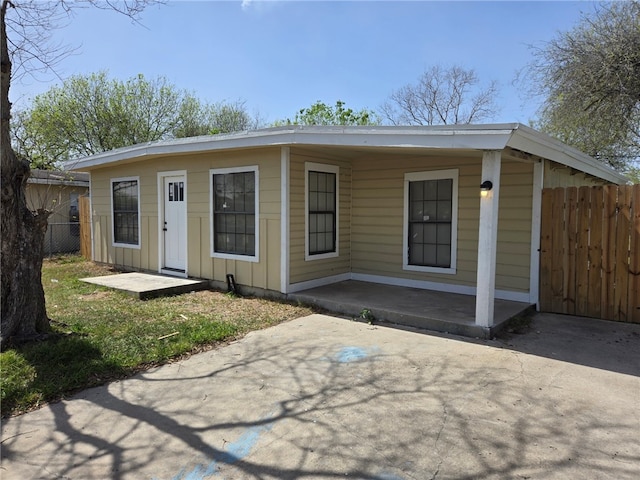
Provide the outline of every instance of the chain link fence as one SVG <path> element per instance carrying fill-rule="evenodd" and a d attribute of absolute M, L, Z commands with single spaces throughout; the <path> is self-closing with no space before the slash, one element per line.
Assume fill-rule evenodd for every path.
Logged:
<path fill-rule="evenodd" d="M 45 255 L 50 256 L 62 253 L 75 253 L 80 251 L 80 226 L 79 222 L 64 222 L 60 223 L 50 222 L 45 236 L 44 249 Z"/>

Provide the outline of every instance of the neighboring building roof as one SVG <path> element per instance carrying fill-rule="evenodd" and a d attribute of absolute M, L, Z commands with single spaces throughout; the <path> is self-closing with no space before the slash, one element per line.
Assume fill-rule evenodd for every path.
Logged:
<path fill-rule="evenodd" d="M 37 184 L 57 185 L 72 186 L 89 187 L 90 173 L 70 171 L 47 170 L 33 169 L 26 183 Z"/>
<path fill-rule="evenodd" d="M 627 178 L 601 162 L 547 135 L 518 123 L 503 124 L 424 126 L 301 126 L 295 125 L 262 129 L 236 133 L 174 139 L 135 145 L 98 154 L 66 163 L 69 170 L 87 170 L 112 164 L 142 160 L 156 156 L 272 146 L 324 146 L 366 148 L 385 147 L 389 148 L 483 150 L 502 150 L 508 147 L 539 157 L 545 158 L 614 183 L 627 183 Z"/>

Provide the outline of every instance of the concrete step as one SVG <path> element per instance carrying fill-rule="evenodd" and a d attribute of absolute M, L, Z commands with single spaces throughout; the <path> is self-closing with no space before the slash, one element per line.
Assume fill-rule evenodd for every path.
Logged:
<path fill-rule="evenodd" d="M 209 282 L 206 280 L 188 279 L 170 276 L 166 276 L 134 272 L 105 276 L 80 279 L 81 281 L 106 287 L 122 291 L 132 296 L 143 300 L 165 296 L 176 295 L 209 288 Z"/>

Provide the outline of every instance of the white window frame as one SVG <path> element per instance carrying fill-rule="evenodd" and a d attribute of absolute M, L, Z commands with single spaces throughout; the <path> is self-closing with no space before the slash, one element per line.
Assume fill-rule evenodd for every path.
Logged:
<path fill-rule="evenodd" d="M 336 165 L 324 164 L 309 162 L 305 162 L 305 261 L 321 260 L 322 259 L 335 258 L 339 256 L 339 244 L 340 240 L 339 231 L 339 205 L 340 193 L 339 189 L 340 179 L 340 167 Z M 325 173 L 332 173 L 336 175 L 336 187 L 335 191 L 336 199 L 335 204 L 336 208 L 335 217 L 335 251 L 321 254 L 310 254 L 309 235 L 309 171 Z"/>
<path fill-rule="evenodd" d="M 440 170 L 417 172 L 405 173 L 404 178 L 404 201 L 403 224 L 403 270 L 421 272 L 447 274 L 456 274 L 457 256 L 458 207 L 458 179 L 459 173 L 458 169 L 450 169 L 446 170 Z M 450 268 L 423 266 L 409 264 L 409 243 L 408 239 L 409 233 L 409 182 L 431 180 L 440 180 L 443 179 L 452 179 L 452 207 L 451 230 L 451 258 Z"/>
<path fill-rule="evenodd" d="M 110 178 L 110 189 L 109 193 L 110 197 L 111 224 L 112 246 L 117 247 L 137 249 L 141 249 L 141 240 L 142 236 L 141 227 L 141 185 L 139 176 L 132 176 L 128 177 Z M 137 204 L 138 208 L 138 212 L 137 216 L 138 220 L 138 244 L 120 243 L 116 242 L 115 237 L 115 219 L 113 197 L 113 184 L 119 182 L 123 182 L 126 181 L 136 181 L 138 186 L 138 200 Z"/>
<path fill-rule="evenodd" d="M 211 169 L 209 171 L 210 229 L 210 253 L 211 257 L 252 262 L 259 262 L 260 239 L 259 218 L 259 208 L 260 204 L 259 197 L 259 168 L 256 164 L 252 166 L 235 167 Z M 254 172 L 255 190 L 255 204 L 254 209 L 255 223 L 254 227 L 255 231 L 255 252 L 254 256 L 215 252 L 214 207 L 214 192 L 213 175 L 237 173 L 246 173 L 248 172 Z"/>

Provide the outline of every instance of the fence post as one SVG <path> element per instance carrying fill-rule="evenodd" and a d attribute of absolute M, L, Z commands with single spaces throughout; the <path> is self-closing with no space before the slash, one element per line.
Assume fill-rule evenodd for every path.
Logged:
<path fill-rule="evenodd" d="M 88 260 L 92 260 L 91 230 L 91 221 L 90 200 L 88 196 L 82 196 L 78 198 L 79 210 L 79 218 L 80 240 L 80 251 L 82 256 Z"/>

